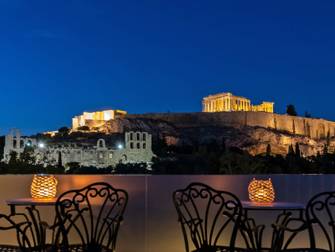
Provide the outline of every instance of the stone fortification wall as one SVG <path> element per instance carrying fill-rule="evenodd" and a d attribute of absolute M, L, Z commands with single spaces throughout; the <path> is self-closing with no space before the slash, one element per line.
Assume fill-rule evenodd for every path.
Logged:
<path fill-rule="evenodd" d="M 284 131 L 294 134 L 306 136 L 316 139 L 320 139 L 325 138 L 329 134 L 330 137 L 335 137 L 335 122 L 319 119 L 299 117 L 261 112 L 219 112 L 215 113 L 164 113 L 142 114 L 128 114 L 125 118 L 146 118 L 163 120 L 172 123 L 178 127 L 190 127 L 213 126 L 231 126 L 235 127 L 248 126 L 256 126 Z"/>

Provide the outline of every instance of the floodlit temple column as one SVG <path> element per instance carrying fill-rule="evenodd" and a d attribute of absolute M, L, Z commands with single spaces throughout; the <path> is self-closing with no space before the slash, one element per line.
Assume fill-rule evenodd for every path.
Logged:
<path fill-rule="evenodd" d="M 252 105 L 250 100 L 244 97 L 235 96 L 230 93 L 218 93 L 220 94 L 210 95 L 203 98 L 203 111 L 206 112 L 238 111 L 245 111 L 266 112 L 273 113 L 274 109 L 273 110 L 274 103 L 270 102 L 262 102 L 262 104 L 256 105 Z"/>

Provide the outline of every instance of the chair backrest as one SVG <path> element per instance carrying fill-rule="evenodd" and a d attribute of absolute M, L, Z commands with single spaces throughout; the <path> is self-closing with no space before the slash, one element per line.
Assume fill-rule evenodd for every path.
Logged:
<path fill-rule="evenodd" d="M 178 190 L 173 193 L 173 199 L 181 226 L 185 242 L 186 251 L 191 251 L 195 250 L 200 251 L 216 251 L 215 248 L 219 246 L 225 246 L 230 247 L 232 252 L 234 247 L 238 230 L 238 223 L 240 223 L 242 212 L 242 206 L 238 198 L 233 193 L 216 190 L 207 185 L 200 183 L 192 183 L 184 189 Z"/>
<path fill-rule="evenodd" d="M 81 189 L 68 191 L 59 196 L 56 203 L 56 215 L 60 225 L 59 230 L 63 238 L 63 246 L 68 248 L 70 238 L 72 243 L 76 243 L 83 247 L 82 251 L 100 251 L 106 249 L 114 251 L 118 232 L 128 200 L 128 195 L 125 190 L 113 188 L 109 183 L 99 182 L 87 186 Z"/>
<path fill-rule="evenodd" d="M 308 203 L 306 209 L 306 219 L 308 224 L 309 230 L 310 245 L 312 249 L 317 248 L 322 248 L 328 251 L 335 252 L 335 192 L 324 192 L 314 196 Z"/>
<path fill-rule="evenodd" d="M 15 235 L 17 245 L 10 245 L 0 244 L 0 251 L 12 251 L 16 250 L 25 251 L 38 251 L 41 245 L 36 234 L 34 230 L 33 223 L 29 219 L 27 215 L 22 213 L 18 214 L 16 213 L 10 215 L 0 214 L 0 231 L 6 231 L 6 236 L 11 235 L 8 232 L 12 231 L 12 235 L 16 234 Z"/>

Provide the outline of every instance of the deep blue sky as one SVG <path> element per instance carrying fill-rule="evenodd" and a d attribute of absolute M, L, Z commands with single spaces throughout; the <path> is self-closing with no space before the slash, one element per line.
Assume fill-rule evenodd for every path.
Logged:
<path fill-rule="evenodd" d="M 71 125 L 71 117 L 84 111 L 112 108 L 125 109 L 131 113 L 201 111 L 201 97 L 213 93 L 227 91 L 251 98 L 255 104 L 263 100 L 275 101 L 276 112 L 283 113 L 287 104 L 293 103 L 301 115 L 307 110 L 314 116 L 323 117 L 335 120 L 335 1 L 248 1 L 205 1 L 201 0 L 183 1 L 178 0 L 156 1 L 111 1 L 58 0 L 52 1 L 0 0 L 0 134 L 5 134 L 9 128 L 16 127 L 27 133 L 56 129 L 64 125 Z"/>

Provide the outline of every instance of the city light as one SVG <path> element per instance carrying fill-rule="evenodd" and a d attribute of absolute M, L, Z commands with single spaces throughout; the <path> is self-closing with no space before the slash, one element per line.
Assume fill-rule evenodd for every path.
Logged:
<path fill-rule="evenodd" d="M 117 147 L 119 149 L 123 149 L 123 145 L 122 144 L 118 144 Z"/>
<path fill-rule="evenodd" d="M 39 143 L 38 146 L 40 148 L 45 148 L 45 144 L 43 143 Z"/>

